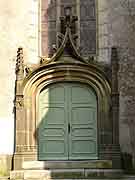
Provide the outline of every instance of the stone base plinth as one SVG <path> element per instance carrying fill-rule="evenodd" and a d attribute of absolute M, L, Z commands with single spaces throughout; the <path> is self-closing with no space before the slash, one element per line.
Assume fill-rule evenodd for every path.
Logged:
<path fill-rule="evenodd" d="M 114 179 L 123 178 L 123 172 L 122 170 L 102 169 L 52 169 L 50 170 L 31 170 L 13 171 L 11 172 L 10 177 L 11 180 L 40 180 L 46 180 L 65 179 L 69 180 L 74 179 L 81 179 L 79 180 L 86 179 L 109 179 L 113 178 Z"/>

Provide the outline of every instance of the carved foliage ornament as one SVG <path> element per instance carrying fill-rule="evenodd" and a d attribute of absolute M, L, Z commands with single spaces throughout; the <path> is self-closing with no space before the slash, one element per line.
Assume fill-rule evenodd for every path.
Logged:
<path fill-rule="evenodd" d="M 16 108 L 20 108 L 24 106 L 24 100 L 22 95 L 17 95 L 16 97 L 15 106 Z"/>
<path fill-rule="evenodd" d="M 24 66 L 23 53 L 23 48 L 21 47 L 19 47 L 17 53 L 16 67 L 16 74 L 18 75 L 19 74 L 23 74 L 24 72 Z"/>

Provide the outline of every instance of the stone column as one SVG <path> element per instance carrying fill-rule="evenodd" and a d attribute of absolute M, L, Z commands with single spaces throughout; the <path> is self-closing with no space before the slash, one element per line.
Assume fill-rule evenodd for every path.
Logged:
<path fill-rule="evenodd" d="M 112 113 L 113 129 L 113 144 L 119 144 L 119 98 L 118 83 L 118 63 L 117 50 L 114 46 L 112 49 L 111 59 L 112 67 Z"/>
<path fill-rule="evenodd" d="M 22 88 L 22 84 L 24 77 L 24 66 L 23 53 L 23 49 L 24 48 L 20 47 L 17 52 L 16 69 L 16 74 L 15 91 L 15 103 L 14 107 L 15 115 L 15 146 L 14 161 L 14 165 L 15 167 L 17 163 L 18 165 L 20 160 L 18 157 L 18 153 L 19 155 L 23 150 L 26 144 L 25 122 L 24 119 L 24 102 Z"/>
<path fill-rule="evenodd" d="M 23 101 L 22 84 L 24 76 L 24 66 L 23 62 L 24 64 L 23 57 L 23 48 L 19 47 L 21 48 L 18 48 L 17 54 L 16 71 L 16 76 L 15 93 L 15 120 L 16 120 L 15 124 L 16 128 L 15 126 L 16 133 L 15 138 L 16 142 L 15 140 L 15 152 L 17 152 L 21 150 L 21 146 L 24 145 L 25 145 L 25 126 L 23 116 L 24 118 L 23 105 L 24 107 Z"/>
<path fill-rule="evenodd" d="M 113 143 L 112 148 L 112 156 L 114 159 L 116 163 L 115 165 L 119 167 L 120 165 L 120 154 L 119 137 L 119 96 L 118 79 L 118 74 L 119 64 L 118 59 L 117 50 L 114 46 L 112 49 L 111 55 L 111 59 L 112 75 L 112 124 L 113 128 L 112 132 L 112 136 L 113 140 L 112 138 Z"/>

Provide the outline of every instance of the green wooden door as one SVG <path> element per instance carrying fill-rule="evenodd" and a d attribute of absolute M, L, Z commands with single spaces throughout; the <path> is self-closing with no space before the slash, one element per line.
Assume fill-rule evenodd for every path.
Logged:
<path fill-rule="evenodd" d="M 39 98 L 39 118 L 40 120 L 39 124 L 38 148 L 38 152 L 39 160 L 58 160 L 89 159 L 97 159 L 97 103 L 96 96 L 91 88 L 82 84 L 76 83 L 67 83 L 61 84 L 60 83 L 51 86 L 41 92 Z"/>

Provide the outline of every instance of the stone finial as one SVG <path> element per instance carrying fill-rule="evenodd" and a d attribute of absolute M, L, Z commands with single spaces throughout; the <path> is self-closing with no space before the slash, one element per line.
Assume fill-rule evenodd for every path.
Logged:
<path fill-rule="evenodd" d="M 78 36 L 77 37 L 76 30 L 76 23 L 74 23 L 78 20 L 77 16 L 73 16 L 71 7 L 65 7 L 65 12 L 64 16 L 60 17 L 61 23 L 61 32 L 60 32 L 57 34 L 59 39 L 57 46 L 53 44 L 52 47 L 53 52 L 52 57 L 48 59 L 43 57 L 41 57 L 40 62 L 41 66 L 43 64 L 48 64 L 52 62 L 57 61 L 59 60 L 60 56 L 65 56 L 65 57 L 69 56 L 72 57 L 71 59 L 69 58 L 68 57 L 68 61 L 73 61 L 72 59 L 73 57 L 77 61 L 85 63 L 87 63 L 86 60 L 81 57 L 77 49 L 77 44 L 76 40 Z M 68 62 L 64 59 L 63 60 L 64 62 Z"/>
<path fill-rule="evenodd" d="M 76 28 L 75 22 L 79 19 L 78 18 L 77 16 L 73 16 L 72 13 L 72 8 L 70 6 L 66 6 L 68 7 L 65 7 L 64 11 L 65 15 L 61 17 L 60 16 L 61 24 L 61 33 L 64 34 L 65 34 L 66 30 L 67 27 L 71 29 L 72 34 L 75 34 Z"/>
<path fill-rule="evenodd" d="M 19 47 L 17 51 L 17 55 L 16 66 L 16 75 L 19 76 L 20 75 L 24 75 L 24 66 L 23 53 L 23 48 L 21 47 Z"/>

